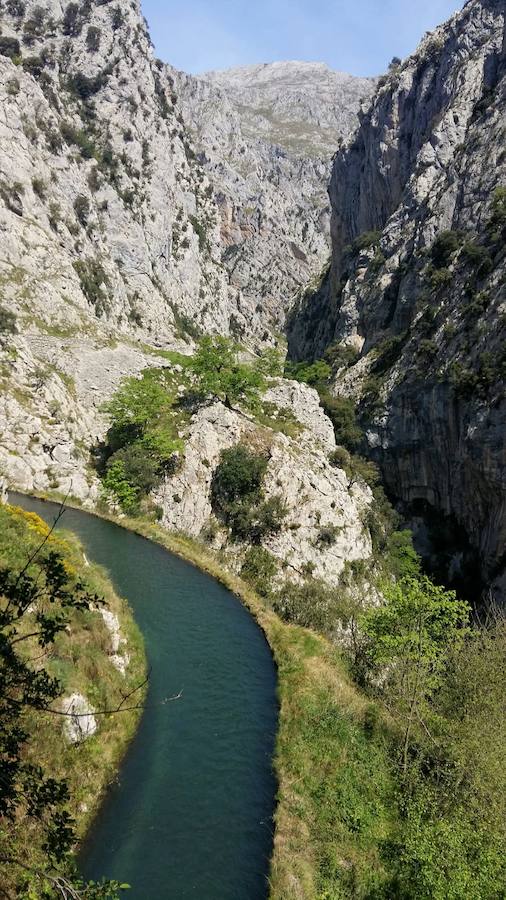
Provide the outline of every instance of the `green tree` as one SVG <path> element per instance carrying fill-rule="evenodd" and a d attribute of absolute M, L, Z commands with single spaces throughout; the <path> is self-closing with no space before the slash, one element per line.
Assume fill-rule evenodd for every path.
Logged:
<path fill-rule="evenodd" d="M 177 467 L 184 445 L 178 434 L 178 420 L 176 412 L 177 395 L 171 375 L 164 370 L 148 370 L 139 378 L 131 377 L 124 380 L 116 393 L 104 408 L 111 418 L 111 422 L 103 455 L 97 466 L 101 472 L 105 495 L 114 496 L 126 513 L 135 514 L 143 497 L 147 496 L 160 482 L 165 475 L 173 474 Z"/>
<path fill-rule="evenodd" d="M 365 613 L 362 620 L 362 627 L 369 640 L 367 656 L 372 669 L 385 675 L 384 692 L 392 711 L 400 722 L 403 730 L 402 749 L 402 765 L 404 776 L 408 770 L 410 747 L 415 727 L 424 726 L 430 715 L 429 702 L 444 681 L 445 667 L 450 655 L 464 640 L 470 611 L 467 603 L 457 600 L 454 592 L 435 585 L 425 576 L 418 578 L 405 578 L 397 583 L 388 585 L 384 591 L 386 603 Z"/>
<path fill-rule="evenodd" d="M 265 388 L 265 377 L 259 369 L 238 361 L 238 349 L 229 339 L 221 336 L 214 337 L 206 336 L 200 340 L 198 349 L 190 364 L 190 368 L 194 373 L 197 391 L 200 396 L 220 400 L 230 409 L 237 405 L 242 405 L 253 411 L 259 410 L 261 393 Z"/>
<path fill-rule="evenodd" d="M 238 540 L 248 541 L 257 546 L 264 537 L 278 532 L 286 513 L 286 508 L 281 497 L 277 495 L 264 499 L 262 485 L 268 462 L 266 458 L 251 451 L 242 444 L 223 451 L 219 464 L 214 472 L 211 489 L 213 511 L 230 529 L 232 537 Z"/>

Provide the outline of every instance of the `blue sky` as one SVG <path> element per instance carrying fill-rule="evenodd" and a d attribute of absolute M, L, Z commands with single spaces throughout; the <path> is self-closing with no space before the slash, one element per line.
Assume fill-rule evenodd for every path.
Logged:
<path fill-rule="evenodd" d="M 375 75 L 383 72 L 394 55 L 403 57 L 414 50 L 424 32 L 435 27 L 463 5 L 463 0 L 141 0 L 158 55 L 176 67 L 192 73 L 198 73 L 209 69 L 293 59 L 325 62 L 336 69 L 359 75 Z"/>

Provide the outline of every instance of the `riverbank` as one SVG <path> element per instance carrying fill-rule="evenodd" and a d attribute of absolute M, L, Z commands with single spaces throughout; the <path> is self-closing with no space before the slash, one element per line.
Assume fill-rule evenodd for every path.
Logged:
<path fill-rule="evenodd" d="M 127 602 L 119 597 L 103 569 L 87 560 L 81 544 L 74 535 L 57 531 L 51 534 L 43 519 L 14 505 L 0 505 L 0 565 L 19 571 L 33 555 L 28 573 L 38 574 L 37 560 L 49 552 L 61 556 L 69 584 L 104 602 L 104 617 L 98 604 L 93 608 L 72 610 L 67 625 L 44 655 L 27 641 L 27 650 L 37 659 L 44 658 L 44 669 L 49 677 L 60 681 L 62 695 L 55 700 L 54 708 L 66 710 L 72 698 L 77 698 L 77 711 L 89 713 L 88 717 L 75 720 L 34 710 L 25 712 L 23 726 L 29 736 L 22 749 L 25 762 L 41 768 L 45 777 L 65 781 L 69 798 L 65 808 L 74 821 L 74 834 L 80 840 L 88 831 L 109 786 L 115 779 L 125 753 L 136 731 L 145 694 L 146 662 L 142 637 Z M 47 836 L 44 823 L 20 811 L 15 822 L 4 831 L 0 827 L 0 843 L 8 855 L 33 870 L 43 871 L 48 861 L 44 843 Z M 0 888 L 24 896 L 26 869 L 14 864 L 5 866 L 0 879 Z M 120 714 L 103 715 L 104 710 L 114 710 L 122 703 L 122 697 L 132 693 L 131 709 Z M 32 887 L 43 892 L 38 875 Z"/>
<path fill-rule="evenodd" d="M 381 735 L 368 732 L 371 705 L 356 690 L 338 653 L 324 638 L 309 631 L 283 622 L 245 582 L 225 568 L 207 548 L 190 538 L 168 532 L 152 522 L 98 513 L 100 517 L 156 543 L 207 573 L 240 598 L 259 624 L 269 642 L 278 670 L 279 726 L 274 763 L 278 784 L 274 845 L 270 874 L 270 900 L 294 900 L 301 898 L 349 897 L 354 895 L 346 885 L 347 879 L 371 884 L 382 875 L 377 846 L 389 831 L 392 788 L 388 757 Z M 47 496 L 40 499 L 62 499 Z"/>

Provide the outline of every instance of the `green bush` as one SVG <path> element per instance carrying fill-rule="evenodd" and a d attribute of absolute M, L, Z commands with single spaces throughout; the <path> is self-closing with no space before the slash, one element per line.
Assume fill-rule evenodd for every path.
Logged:
<path fill-rule="evenodd" d="M 78 4 L 73 1 L 66 6 L 62 22 L 62 31 L 65 36 L 76 37 L 80 35 L 82 30 L 83 24 L 81 10 Z"/>
<path fill-rule="evenodd" d="M 453 276 L 451 272 L 448 268 L 436 268 L 438 269 L 431 268 L 428 272 L 427 279 L 432 289 L 437 291 L 441 288 L 446 286 L 451 283 Z"/>
<path fill-rule="evenodd" d="M 483 266 L 487 267 L 492 264 L 491 258 L 487 248 L 472 241 L 466 241 L 462 248 L 461 254 L 464 260 L 474 267 L 479 269 Z"/>
<path fill-rule="evenodd" d="M 315 388 L 322 387 L 327 383 L 331 376 L 332 372 L 328 363 L 324 360 L 318 360 L 312 363 L 303 362 L 295 363 L 288 361 L 285 366 L 285 377 L 291 379 L 296 380 L 302 383 L 306 383 Z"/>
<path fill-rule="evenodd" d="M 35 40 L 44 36 L 45 31 L 47 24 L 47 11 L 41 6 L 35 6 L 32 11 L 30 18 L 25 21 L 23 28 L 23 42 L 28 45 L 34 44 Z"/>
<path fill-rule="evenodd" d="M 107 462 L 103 486 L 105 490 L 113 494 L 119 502 L 125 512 L 133 513 L 138 511 L 140 500 L 151 492 L 160 482 L 162 475 L 157 460 L 147 454 L 145 448 L 139 444 L 133 444 L 119 450 L 111 456 Z"/>
<path fill-rule="evenodd" d="M 174 388 L 171 374 L 163 370 L 151 369 L 144 372 L 141 378 L 126 378 L 104 409 L 111 421 L 102 455 L 97 461 L 97 467 L 101 474 L 105 490 L 116 498 L 124 510 L 133 513 L 138 512 L 141 503 L 164 478 L 173 474 L 178 468 L 180 455 L 184 445 L 178 434 L 179 426 L 176 410 L 177 393 Z"/>
<path fill-rule="evenodd" d="M 189 216 L 189 220 L 191 223 L 194 230 L 198 237 L 199 245 L 200 253 L 209 248 L 207 233 L 205 226 L 194 216 Z"/>
<path fill-rule="evenodd" d="M 360 456 L 349 452 L 345 447 L 339 447 L 328 457 L 331 464 L 344 470 L 351 481 L 361 479 L 372 488 L 376 488 L 380 481 L 380 475 L 378 467 L 375 463 Z"/>
<path fill-rule="evenodd" d="M 79 278 L 82 290 L 89 303 L 94 306 L 98 316 L 107 309 L 108 299 L 107 291 L 109 284 L 109 279 L 101 263 L 95 259 L 84 259 L 73 262 L 73 266 Z"/>
<path fill-rule="evenodd" d="M 326 414 L 332 422 L 337 443 L 351 450 L 355 449 L 360 443 L 363 437 L 363 433 L 358 423 L 356 406 L 353 400 L 349 398 L 335 397 L 324 391 L 321 395 L 322 405 Z"/>
<path fill-rule="evenodd" d="M 66 83 L 67 90 L 76 98 L 84 101 L 88 100 L 100 91 L 106 85 L 106 74 L 102 72 L 93 77 L 89 77 L 78 71 L 76 74 L 69 77 Z"/>
<path fill-rule="evenodd" d="M 8 14 L 16 18 L 21 18 L 25 15 L 26 7 L 24 0 L 7 0 L 6 5 L 6 9 Z"/>
<path fill-rule="evenodd" d="M 94 26 L 89 26 L 86 37 L 86 46 L 89 52 L 93 52 L 94 53 L 100 51 L 101 39 L 101 31 L 98 27 Z"/>
<path fill-rule="evenodd" d="M 340 622 L 339 602 L 335 591 L 329 588 L 328 584 L 322 581 L 310 578 L 301 584 L 288 582 L 274 596 L 272 602 L 274 611 L 285 621 L 307 628 L 312 628 L 324 634 L 330 634 Z"/>
<path fill-rule="evenodd" d="M 322 548 L 330 548 L 336 543 L 338 535 L 342 529 L 340 527 L 330 524 L 320 527 L 316 540 L 316 545 Z"/>
<path fill-rule="evenodd" d="M 360 357 L 360 352 L 354 347 L 337 342 L 329 346 L 326 350 L 324 356 L 326 362 L 328 362 L 334 371 L 344 367 L 348 368 L 355 364 Z"/>
<path fill-rule="evenodd" d="M 46 199 L 47 193 L 47 183 L 43 179 L 37 178 L 32 178 L 32 188 L 35 194 L 43 201 Z"/>
<path fill-rule="evenodd" d="M 73 205 L 74 211 L 79 222 L 84 228 L 88 223 L 89 217 L 91 210 L 90 201 L 85 195 L 78 195 L 75 200 Z"/>
<path fill-rule="evenodd" d="M 445 269 L 450 263 L 454 255 L 461 245 L 462 239 L 461 233 L 453 230 L 447 230 L 440 233 L 433 243 L 430 253 L 434 265 L 436 269 Z"/>
<path fill-rule="evenodd" d="M 17 333 L 16 317 L 15 314 L 0 305 L 0 335 L 13 335 Z"/>
<path fill-rule="evenodd" d="M 251 584 L 261 596 L 268 596 L 270 592 L 272 580 L 276 573 L 277 569 L 277 564 L 275 558 L 265 548 L 258 546 L 254 546 L 249 549 L 245 555 L 243 564 L 241 570 L 241 577 Z"/>
<path fill-rule="evenodd" d="M 286 509 L 281 497 L 276 495 L 265 500 L 263 496 L 262 485 L 268 462 L 265 457 L 255 453 L 242 444 L 224 451 L 221 455 L 220 462 L 213 475 L 211 490 L 211 499 L 213 511 L 229 528 L 233 539 L 250 542 L 255 545 L 260 544 L 263 538 L 278 532 L 286 515 Z"/>
<path fill-rule="evenodd" d="M 111 24 L 113 31 L 119 30 L 125 22 L 125 16 L 123 12 L 118 5 L 110 10 Z"/>
<path fill-rule="evenodd" d="M 21 50 L 19 42 L 16 38 L 4 36 L 0 36 L 0 56 L 4 56 L 13 59 L 20 56 Z"/>
<path fill-rule="evenodd" d="M 6 83 L 6 91 L 9 96 L 18 96 L 20 89 L 20 81 L 16 78 L 10 78 Z"/>
<path fill-rule="evenodd" d="M 381 239 L 381 232 L 376 230 L 372 231 L 364 232 L 353 241 L 351 248 L 353 254 L 356 255 L 364 250 L 368 249 L 371 247 L 378 245 Z"/>
<path fill-rule="evenodd" d="M 72 125 L 66 122 L 62 122 L 61 127 L 61 134 L 65 142 L 70 145 L 74 145 L 78 147 L 83 158 L 88 159 L 99 156 L 97 149 L 91 139 L 85 131 L 77 129 Z"/>

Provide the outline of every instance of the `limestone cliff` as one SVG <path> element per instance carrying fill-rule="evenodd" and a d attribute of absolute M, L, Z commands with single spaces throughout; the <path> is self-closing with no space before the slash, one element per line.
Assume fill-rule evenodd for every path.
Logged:
<path fill-rule="evenodd" d="M 360 95 L 371 91 L 372 85 L 317 66 L 286 65 L 248 74 L 249 88 L 275 93 L 288 72 L 294 83 L 281 116 L 293 134 L 311 134 L 310 146 L 284 149 L 275 121 L 242 108 L 241 73 L 233 74 L 234 89 L 223 86 L 223 76 L 188 79 L 155 59 L 138 2 L 126 5 L 98 0 L 75 2 L 0 2 L 0 472 L 14 488 L 71 494 L 93 508 L 101 488 L 91 464 L 91 449 L 102 440 L 109 424 L 102 408 L 125 376 L 139 375 L 144 368 L 169 365 L 160 347 L 190 353 L 198 334 L 212 332 L 240 336 L 250 347 L 272 339 L 290 299 L 328 254 L 328 201 L 324 194 L 331 146 L 355 124 Z M 305 518 L 299 529 L 294 517 L 299 496 L 285 484 L 292 518 L 272 546 L 273 555 L 293 557 L 301 572 L 306 563 L 335 581 L 346 560 L 370 556 L 370 539 L 363 520 L 371 498 L 365 486 L 350 485 L 343 471 L 329 465 L 333 431 L 314 394 L 283 382 L 268 403 L 276 421 L 286 414 L 305 433 L 301 444 L 266 424 L 260 430 L 273 452 L 265 491 L 273 491 L 272 479 L 299 485 L 306 497 Z M 190 425 L 183 471 L 165 486 L 161 504 L 165 524 L 199 534 L 209 513 L 208 483 L 213 471 L 202 460 L 218 462 L 220 449 L 230 445 L 230 435 L 256 439 L 258 429 L 238 414 L 217 407 L 214 427 L 201 412 Z M 322 518 L 340 534 L 331 551 L 315 547 Z M 249 128 L 255 114 L 267 122 L 259 139 Z M 190 498 L 184 480 L 190 478 Z"/>
<path fill-rule="evenodd" d="M 215 187 L 220 216 L 223 259 L 239 309 L 249 309 L 251 313 L 243 318 L 250 330 L 245 332 L 239 320 L 233 322 L 239 337 L 252 339 L 251 323 L 258 338 L 267 338 L 265 331 L 283 331 L 286 316 L 298 294 L 323 268 L 330 254 L 330 209 L 327 194 L 332 155 L 338 143 L 357 127 L 360 104 L 370 101 L 375 80 L 357 78 L 334 71 L 321 63 L 285 62 L 208 73 L 197 78 L 173 72 L 184 115 L 199 151 L 199 159 Z"/>
<path fill-rule="evenodd" d="M 336 154 L 331 183 L 333 257 L 331 270 L 319 291 L 305 298 L 290 323 L 290 352 L 296 358 L 320 356 L 332 344 L 335 358 L 344 358 L 338 347 L 348 347 L 348 362 L 336 374 L 335 391 L 358 399 L 368 453 L 380 462 L 390 492 L 426 521 L 437 512 L 439 529 L 465 532 L 447 551 L 470 549 L 478 556 L 484 585 L 503 585 L 506 556 L 506 449 L 505 356 L 506 112 L 505 8 L 503 0 L 470 0 L 460 12 L 424 40 L 415 54 L 384 77 L 355 137 Z M 462 560 L 452 556 L 453 568 Z"/>

